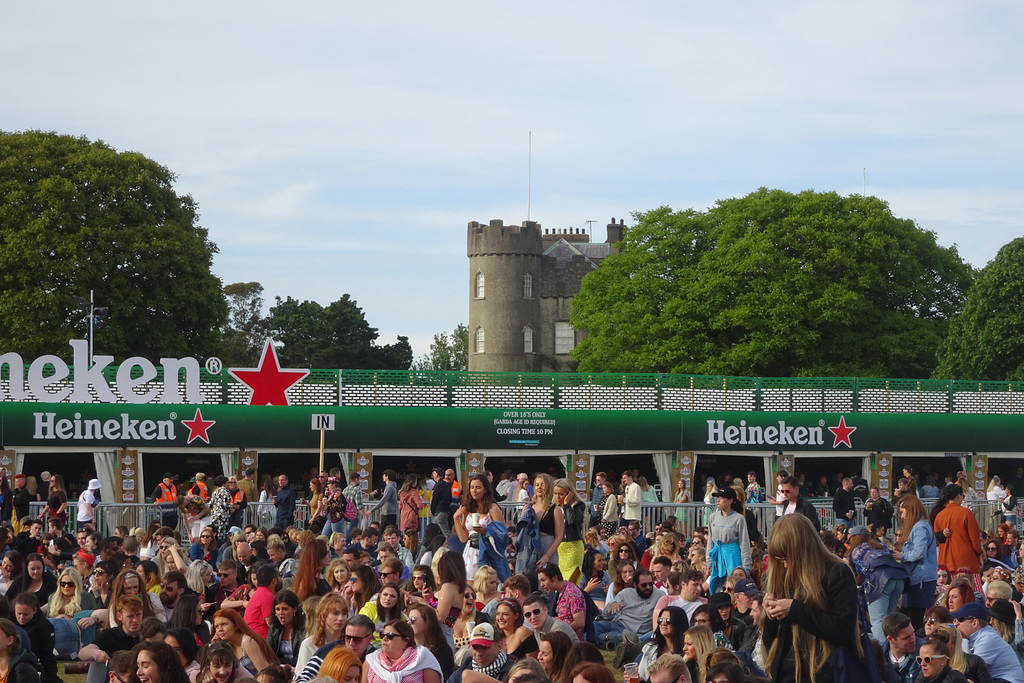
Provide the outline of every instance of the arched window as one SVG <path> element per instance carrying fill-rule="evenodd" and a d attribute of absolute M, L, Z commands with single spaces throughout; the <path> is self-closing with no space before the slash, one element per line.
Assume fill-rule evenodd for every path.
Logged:
<path fill-rule="evenodd" d="M 475 332 L 475 353 L 481 354 L 484 353 L 485 347 L 485 335 L 483 327 L 478 327 Z"/>
<path fill-rule="evenodd" d="M 484 298 L 485 294 L 485 277 L 482 272 L 478 272 L 475 277 L 475 298 L 480 299 Z"/>
<path fill-rule="evenodd" d="M 534 351 L 533 341 L 534 333 L 533 328 L 528 326 L 523 329 L 523 337 L 524 353 L 533 353 Z"/>
<path fill-rule="evenodd" d="M 523 277 L 523 299 L 529 299 L 533 298 L 533 279 L 532 274 L 528 272 Z"/>

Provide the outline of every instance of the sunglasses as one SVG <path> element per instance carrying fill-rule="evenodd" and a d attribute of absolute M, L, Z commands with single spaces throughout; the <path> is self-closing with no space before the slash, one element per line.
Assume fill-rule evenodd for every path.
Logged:
<path fill-rule="evenodd" d="M 68 582 L 62 581 L 60 582 L 59 583 L 60 587 L 74 587 L 76 583 L 72 582 Z"/>
<path fill-rule="evenodd" d="M 345 641 L 358 642 L 365 640 L 370 637 L 369 635 L 365 636 L 357 636 L 345 634 L 344 638 Z"/>
<path fill-rule="evenodd" d="M 693 620 L 693 624 L 696 625 L 706 625 L 708 624 L 710 620 L 706 618 L 699 618 Z"/>
<path fill-rule="evenodd" d="M 642 583 L 637 585 L 641 588 L 646 588 L 653 587 L 655 583 L 651 582 L 645 582 L 647 583 Z"/>
<path fill-rule="evenodd" d="M 924 623 L 928 624 L 932 624 L 943 623 L 940 619 L 934 618 L 930 618 L 924 621 Z"/>
<path fill-rule="evenodd" d="M 917 656 L 916 661 L 920 664 L 930 664 L 933 660 L 937 660 L 948 659 L 948 655 L 932 655 L 930 656 Z"/>
<path fill-rule="evenodd" d="M 672 622 L 671 618 L 666 617 L 663 617 L 658 619 L 657 623 L 660 625 L 664 625 L 667 624 L 671 626 Z"/>
<path fill-rule="evenodd" d="M 98 569 L 93 571 L 93 575 L 96 576 L 101 576 L 106 575 L 107 571 L 100 569 Z"/>
<path fill-rule="evenodd" d="M 528 618 L 534 616 L 539 615 L 544 611 L 541 609 L 538 609 L 527 612 L 524 612 L 524 616 Z"/>
<path fill-rule="evenodd" d="M 397 637 L 402 637 L 401 634 L 395 633 L 383 633 L 381 637 L 383 641 L 389 641 Z"/>
<path fill-rule="evenodd" d="M 421 574 L 419 575 L 413 575 L 413 580 L 425 580 L 425 576 Z"/>

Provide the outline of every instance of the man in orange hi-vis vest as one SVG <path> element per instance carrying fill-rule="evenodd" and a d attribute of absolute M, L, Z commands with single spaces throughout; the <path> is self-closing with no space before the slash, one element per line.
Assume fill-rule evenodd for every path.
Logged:
<path fill-rule="evenodd" d="M 175 529 L 178 524 L 177 489 L 174 483 L 173 473 L 167 472 L 163 475 L 163 479 L 154 490 L 153 494 L 154 502 L 159 511 L 159 519 L 162 525 Z"/>

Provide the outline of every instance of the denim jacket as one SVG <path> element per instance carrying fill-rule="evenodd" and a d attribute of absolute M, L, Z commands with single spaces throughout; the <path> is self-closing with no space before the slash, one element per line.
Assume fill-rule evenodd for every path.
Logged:
<path fill-rule="evenodd" d="M 901 560 L 910 577 L 910 584 L 916 586 L 927 582 L 936 580 L 938 565 L 937 547 L 931 526 L 928 521 L 923 519 L 918 521 L 911 530 L 901 549 Z"/>

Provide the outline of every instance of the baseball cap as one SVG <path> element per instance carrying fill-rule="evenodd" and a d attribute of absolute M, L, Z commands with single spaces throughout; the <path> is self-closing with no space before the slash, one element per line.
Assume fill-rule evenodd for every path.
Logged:
<path fill-rule="evenodd" d="M 90 479 L 88 487 L 91 490 L 97 490 L 101 489 L 101 482 L 97 479 Z"/>
<path fill-rule="evenodd" d="M 870 532 L 868 528 L 864 525 L 857 525 L 852 527 L 849 531 L 850 537 L 862 534 L 869 534 Z"/>
<path fill-rule="evenodd" d="M 731 487 L 726 487 L 714 493 L 714 497 L 726 498 L 730 500 L 737 500 L 736 491 Z"/>
<path fill-rule="evenodd" d="M 984 605 L 976 602 L 965 603 L 961 608 L 950 615 L 952 619 L 959 620 L 973 618 L 983 620 L 988 619 L 988 612 Z"/>
<path fill-rule="evenodd" d="M 472 631 L 471 636 L 470 645 L 480 645 L 491 646 L 496 640 L 494 628 L 490 623 L 483 623 L 477 625 Z"/>
<path fill-rule="evenodd" d="M 735 586 L 735 593 L 741 593 L 751 597 L 760 592 L 759 588 L 755 582 L 749 579 L 740 579 Z"/>

